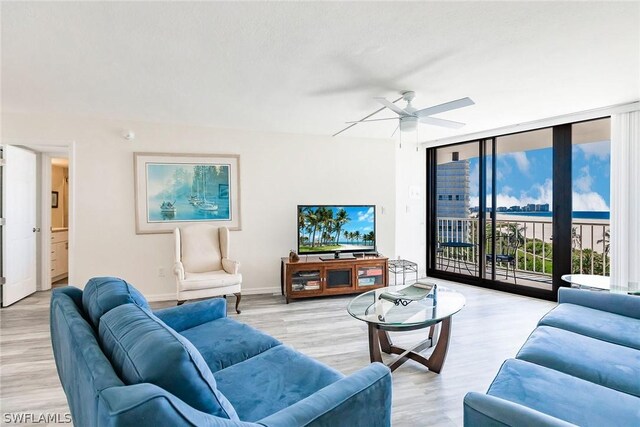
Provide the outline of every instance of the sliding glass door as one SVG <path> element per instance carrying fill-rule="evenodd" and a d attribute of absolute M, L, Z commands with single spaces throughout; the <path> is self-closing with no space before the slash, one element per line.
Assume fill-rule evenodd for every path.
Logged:
<path fill-rule="evenodd" d="M 552 129 L 548 128 L 539 130 L 495 138 L 490 153 L 495 152 L 495 162 L 491 156 L 491 164 L 487 164 L 488 173 L 487 193 L 491 200 L 487 202 L 488 219 L 487 224 L 487 249 L 486 257 L 488 273 L 487 278 L 513 286 L 524 286 L 548 290 L 552 290 L 553 256 L 552 233 L 553 156 L 553 146 Z"/>
<path fill-rule="evenodd" d="M 479 186 L 479 150 L 477 142 L 473 142 L 451 146 L 436 150 L 434 160 L 435 184 L 433 188 L 435 213 L 434 248 L 434 268 L 440 271 L 475 277 L 479 274 L 477 262 L 479 254 L 478 212 L 471 207 L 478 198 Z"/>
<path fill-rule="evenodd" d="M 589 122 L 564 125 L 428 149 L 427 154 L 428 224 L 427 239 L 429 246 L 427 263 L 429 275 L 535 296 L 554 298 L 558 287 L 562 285 L 561 276 L 572 272 L 607 274 L 609 264 L 608 245 L 608 190 L 601 201 L 592 190 L 608 186 L 608 118 L 607 123 Z M 587 223 L 578 211 L 585 206 L 591 211 L 597 208 L 603 212 L 585 214 L 591 217 Z M 601 177 L 596 183 L 589 179 L 597 170 Z"/>

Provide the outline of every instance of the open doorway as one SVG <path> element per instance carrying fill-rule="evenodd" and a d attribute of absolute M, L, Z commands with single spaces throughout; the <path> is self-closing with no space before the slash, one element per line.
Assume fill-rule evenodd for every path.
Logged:
<path fill-rule="evenodd" d="M 51 258 L 51 273 L 50 277 L 52 287 L 64 286 L 68 285 L 68 259 L 69 241 L 68 237 L 69 229 L 69 169 L 68 158 L 64 157 L 50 157 L 51 169 L 51 246 L 50 250 Z"/>

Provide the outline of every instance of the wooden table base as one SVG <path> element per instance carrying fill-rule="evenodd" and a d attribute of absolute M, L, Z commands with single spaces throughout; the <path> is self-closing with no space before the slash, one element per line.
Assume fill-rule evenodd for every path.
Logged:
<path fill-rule="evenodd" d="M 379 362 L 384 363 L 382 359 L 381 352 L 389 354 L 398 354 L 399 356 L 386 365 L 393 371 L 410 359 L 415 361 L 423 365 L 433 372 L 438 373 L 441 371 L 448 349 L 451 330 L 451 317 L 447 317 L 437 324 L 430 327 L 429 330 L 428 338 L 410 349 L 405 349 L 395 346 L 392 342 L 387 331 L 377 328 L 377 324 L 369 323 L 368 328 L 370 358 L 371 362 Z M 436 326 L 441 329 L 434 349 L 432 353 L 428 358 L 419 353 L 423 349 L 433 346 L 433 342 Z"/>

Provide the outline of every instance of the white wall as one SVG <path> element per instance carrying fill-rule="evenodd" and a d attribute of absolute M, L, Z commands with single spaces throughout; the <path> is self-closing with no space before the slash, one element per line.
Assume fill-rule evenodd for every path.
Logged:
<path fill-rule="evenodd" d="M 396 236 L 395 240 L 396 256 L 418 263 L 419 277 L 426 277 L 426 227 L 425 223 L 426 213 L 425 197 L 426 189 L 426 156 L 424 147 L 417 150 L 415 144 L 403 144 L 401 149 L 396 141 Z M 413 279 L 412 275 L 408 277 Z"/>
<path fill-rule="evenodd" d="M 242 263 L 243 293 L 279 292 L 280 258 L 296 247 L 296 204 L 374 204 L 378 207 L 377 228 L 379 252 L 395 257 L 396 234 L 395 199 L 395 149 L 392 141 L 250 132 L 190 126 L 148 123 L 53 115 L 6 114 L 2 116 L 2 139 L 13 143 L 43 140 L 75 141 L 74 165 L 75 197 L 72 201 L 75 219 L 70 252 L 74 259 L 70 276 L 76 286 L 83 286 L 90 277 L 101 275 L 115 275 L 127 279 L 152 300 L 175 298 L 172 234 L 135 235 L 133 152 L 217 153 L 241 155 L 241 199 L 242 231 L 232 232 L 231 255 Z M 128 142 L 121 136 L 128 128 L 136 132 L 135 142 Z M 166 270 L 166 277 L 159 277 L 159 268 Z"/>

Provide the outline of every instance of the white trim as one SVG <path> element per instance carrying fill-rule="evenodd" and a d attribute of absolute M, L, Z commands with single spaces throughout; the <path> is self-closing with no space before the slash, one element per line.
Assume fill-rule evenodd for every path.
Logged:
<path fill-rule="evenodd" d="M 611 106 L 574 113 L 517 124 L 473 133 L 445 138 L 426 141 L 420 143 L 420 147 L 424 148 L 428 148 L 452 144 L 520 132 L 549 127 L 574 122 L 589 120 L 616 114 L 640 110 L 640 100 L 635 102 Z"/>
<path fill-rule="evenodd" d="M 52 288 L 51 263 L 51 198 L 51 157 L 50 153 L 41 153 L 41 161 L 39 165 L 41 169 L 41 192 L 40 196 L 41 202 L 41 217 L 39 226 L 41 227 L 41 255 L 40 260 L 41 266 L 41 283 L 38 284 L 38 291 L 48 290 Z"/>

